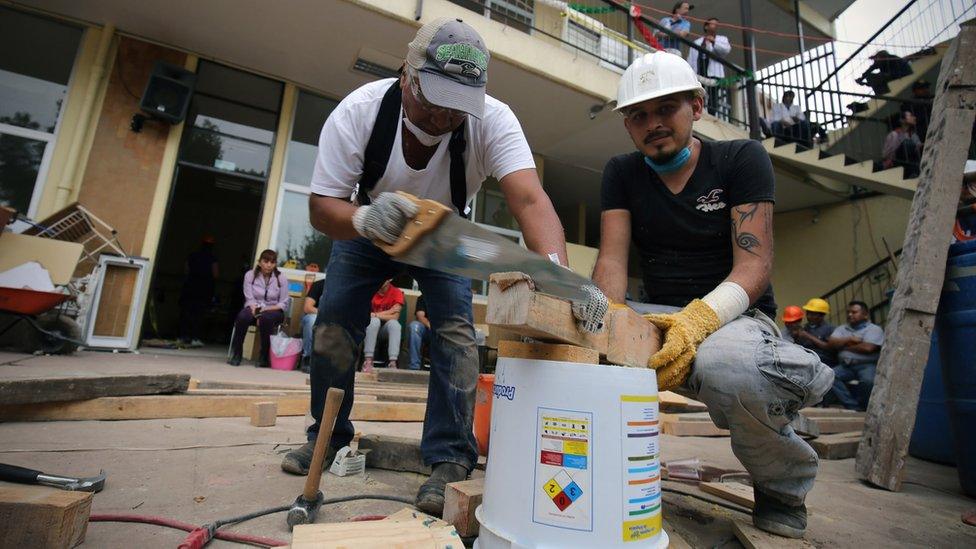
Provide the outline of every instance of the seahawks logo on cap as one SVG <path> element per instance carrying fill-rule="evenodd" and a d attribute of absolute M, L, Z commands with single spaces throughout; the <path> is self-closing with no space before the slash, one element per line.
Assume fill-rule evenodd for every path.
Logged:
<path fill-rule="evenodd" d="M 443 44 L 436 49 L 436 61 L 443 63 L 443 71 L 478 79 L 487 68 L 488 61 L 484 52 L 468 44 L 456 43 L 452 44 Z"/>

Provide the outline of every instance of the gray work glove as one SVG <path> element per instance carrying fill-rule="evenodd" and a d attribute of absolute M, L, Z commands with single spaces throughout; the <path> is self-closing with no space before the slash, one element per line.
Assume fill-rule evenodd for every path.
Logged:
<path fill-rule="evenodd" d="M 371 204 L 359 207 L 353 214 L 352 223 L 357 233 L 370 240 L 392 244 L 396 242 L 408 221 L 415 216 L 418 211 L 417 205 L 408 198 L 393 192 L 383 192 Z"/>
<path fill-rule="evenodd" d="M 581 288 L 588 294 L 586 301 L 572 302 L 572 311 L 577 321 L 577 324 L 580 330 L 591 333 L 599 333 L 603 328 L 603 321 L 609 307 L 609 303 L 608 299 L 602 291 L 594 285 L 586 285 Z"/>

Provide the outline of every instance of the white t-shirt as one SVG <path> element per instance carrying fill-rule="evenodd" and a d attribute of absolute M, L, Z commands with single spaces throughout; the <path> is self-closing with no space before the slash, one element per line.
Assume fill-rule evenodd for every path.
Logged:
<path fill-rule="evenodd" d="M 396 79 L 384 79 L 361 86 L 343 99 L 326 120 L 320 136 L 318 153 L 311 183 L 311 191 L 316 194 L 336 198 L 352 197 L 362 174 L 363 158 L 384 94 Z M 481 120 L 468 115 L 465 128 L 467 146 L 464 155 L 468 202 L 477 193 L 485 179 L 490 176 L 500 179 L 515 171 L 535 167 L 531 151 L 516 117 L 507 105 L 487 95 L 484 116 Z M 404 158 L 402 143 L 402 108 L 396 135 L 386 171 L 369 194 L 371 200 L 383 192 L 401 190 L 451 206 L 449 136 L 445 135 L 425 169 L 415 170 L 408 166 Z"/>

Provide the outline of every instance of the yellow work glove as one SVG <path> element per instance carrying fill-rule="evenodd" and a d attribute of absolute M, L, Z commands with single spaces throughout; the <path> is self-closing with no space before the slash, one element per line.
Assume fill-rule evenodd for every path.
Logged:
<path fill-rule="evenodd" d="M 714 310 L 708 304 L 696 298 L 679 312 L 670 314 L 647 314 L 643 316 L 663 332 L 664 342 L 660 350 L 649 359 L 649 366 L 657 371 L 658 387 L 660 391 L 671 390 L 683 384 L 688 376 L 699 344 L 720 327 L 720 321 Z"/>

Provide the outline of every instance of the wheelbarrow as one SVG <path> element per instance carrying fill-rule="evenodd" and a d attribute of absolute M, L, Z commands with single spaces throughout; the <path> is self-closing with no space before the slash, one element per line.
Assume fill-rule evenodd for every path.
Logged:
<path fill-rule="evenodd" d="M 59 313 L 56 308 L 68 299 L 71 295 L 54 292 L 37 291 L 33 289 L 0 287 L 0 337 L 23 322 L 29 325 L 26 335 L 19 347 L 28 352 L 40 351 L 46 354 L 70 354 L 84 343 L 78 340 L 81 329 L 74 320 Z"/>

